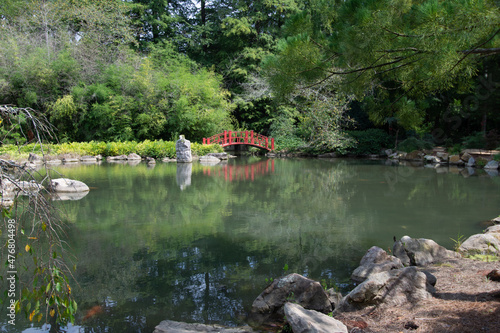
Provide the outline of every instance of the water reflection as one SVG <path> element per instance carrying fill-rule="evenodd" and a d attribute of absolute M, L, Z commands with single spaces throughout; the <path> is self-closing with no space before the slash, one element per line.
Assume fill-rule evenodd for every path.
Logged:
<path fill-rule="evenodd" d="M 181 190 L 184 190 L 186 187 L 191 185 L 192 165 L 192 163 L 177 163 L 176 176 L 177 183 Z"/>
<path fill-rule="evenodd" d="M 203 168 L 203 174 L 207 176 L 211 176 L 224 178 L 224 180 L 232 182 L 233 181 L 248 181 L 246 180 L 254 181 L 256 177 L 274 173 L 275 171 L 275 159 L 267 159 L 260 161 L 244 165 L 236 164 L 223 164 L 216 168 Z"/>
<path fill-rule="evenodd" d="M 276 160 L 252 158 L 231 160 L 227 164 L 208 167 L 195 163 L 182 164 L 160 163 L 152 170 L 144 162 L 132 168 L 128 165 L 108 164 L 60 170 L 69 178 L 81 180 L 93 188 L 87 196 L 76 202 L 61 202 L 68 217 L 68 242 L 78 258 L 76 277 L 81 288 L 73 288 L 81 312 L 77 324 L 83 324 L 85 332 L 152 332 L 159 322 L 166 319 L 184 321 L 236 325 L 242 322 L 253 300 L 266 286 L 266 280 L 285 274 L 285 263 L 291 272 L 301 273 L 332 286 L 334 282 L 347 289 L 346 281 L 366 250 L 374 244 L 385 249 L 391 246 L 393 236 L 399 238 L 404 235 L 432 238 L 445 246 L 458 232 L 467 236 L 484 228 L 474 223 L 498 215 L 500 179 L 480 176 L 465 178 L 453 172 L 443 173 L 417 166 L 387 165 L 379 161 L 319 160 Z M 104 312 L 82 322 L 87 310 L 101 306 Z"/>

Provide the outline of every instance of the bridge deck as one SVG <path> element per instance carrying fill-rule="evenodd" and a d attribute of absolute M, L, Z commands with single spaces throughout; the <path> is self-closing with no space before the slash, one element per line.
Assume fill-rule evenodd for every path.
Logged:
<path fill-rule="evenodd" d="M 222 133 L 220 133 L 208 138 L 203 138 L 203 144 L 219 144 L 224 147 L 234 145 L 249 145 L 265 149 L 270 151 L 274 149 L 274 138 L 269 138 L 263 135 L 256 133 L 253 131 L 225 131 Z"/>

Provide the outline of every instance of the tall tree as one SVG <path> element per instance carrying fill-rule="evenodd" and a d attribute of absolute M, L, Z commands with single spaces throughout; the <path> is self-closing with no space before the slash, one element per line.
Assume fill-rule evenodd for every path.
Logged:
<path fill-rule="evenodd" d="M 394 118 L 408 128 L 422 123 L 425 115 L 420 112 L 425 105 L 418 105 L 420 100 L 428 94 L 452 88 L 463 91 L 470 87 L 471 79 L 477 72 L 478 65 L 484 57 L 500 53 L 500 8 L 497 1 L 491 0 L 470 1 L 466 0 L 410 0 L 404 1 L 382 0 L 350 0 L 346 1 L 312 0 L 310 6 L 287 23 L 287 39 L 281 42 L 279 54 L 267 60 L 271 84 L 278 93 L 285 94 L 297 88 L 313 86 L 321 81 L 337 76 L 342 78 L 336 89 L 361 97 L 368 96 L 377 111 L 372 113 L 372 118 L 380 123 Z"/>

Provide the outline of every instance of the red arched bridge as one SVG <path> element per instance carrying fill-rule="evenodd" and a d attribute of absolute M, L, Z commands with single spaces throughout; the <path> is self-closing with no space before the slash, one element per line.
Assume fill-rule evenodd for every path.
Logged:
<path fill-rule="evenodd" d="M 253 131 L 225 131 L 215 135 L 208 138 L 203 138 L 203 144 L 219 144 L 224 147 L 234 145 L 249 145 L 269 150 L 269 151 L 274 150 L 274 138 L 269 138 L 263 135 L 256 133 Z"/>

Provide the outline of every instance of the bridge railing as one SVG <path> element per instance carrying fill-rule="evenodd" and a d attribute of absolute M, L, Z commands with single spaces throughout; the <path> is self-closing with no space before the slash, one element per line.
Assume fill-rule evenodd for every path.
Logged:
<path fill-rule="evenodd" d="M 269 138 L 263 135 L 256 133 L 253 131 L 225 131 L 215 135 L 208 138 L 203 138 L 203 144 L 219 144 L 223 146 L 223 147 L 232 145 L 241 144 L 251 145 L 263 148 L 269 150 L 274 150 L 274 138 Z"/>

